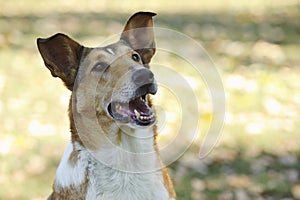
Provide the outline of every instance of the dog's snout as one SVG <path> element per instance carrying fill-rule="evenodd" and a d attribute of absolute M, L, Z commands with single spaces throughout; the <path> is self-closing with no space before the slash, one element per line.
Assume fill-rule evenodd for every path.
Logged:
<path fill-rule="evenodd" d="M 143 68 L 145 69 L 140 69 L 136 71 L 132 74 L 132 80 L 135 84 L 135 85 L 139 87 L 147 84 L 155 82 L 154 81 L 154 75 L 149 69 Z"/>

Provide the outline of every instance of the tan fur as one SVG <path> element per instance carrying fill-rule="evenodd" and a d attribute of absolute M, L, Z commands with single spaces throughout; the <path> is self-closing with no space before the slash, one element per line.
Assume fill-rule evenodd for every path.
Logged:
<path fill-rule="evenodd" d="M 72 90 L 72 93 L 69 105 L 69 111 L 71 138 L 73 149 L 67 161 L 69 166 L 76 166 L 78 162 L 81 151 L 91 151 L 96 152 L 109 145 L 108 141 L 103 138 L 107 138 L 115 145 L 121 145 L 125 128 L 128 134 L 134 134 L 134 128 L 123 125 L 118 123 L 111 117 L 106 109 L 112 99 L 121 102 L 126 102 L 133 97 L 133 92 L 136 88 L 132 82 L 133 73 L 144 68 L 149 68 L 149 63 L 155 52 L 155 47 L 152 17 L 156 14 L 140 12 L 134 15 L 129 19 L 124 29 L 119 41 L 106 47 L 101 47 L 92 49 L 84 47 L 67 36 L 60 34 L 55 35 L 47 39 L 38 39 L 38 47 L 46 65 L 54 76 L 62 79 L 68 89 Z M 53 185 L 53 192 L 48 199 L 57 200 L 64 199 L 68 200 L 77 199 L 85 199 L 87 194 L 90 181 L 90 175 L 88 169 L 85 169 L 85 176 L 84 180 L 81 184 L 76 186 L 62 187 L 57 179 Z M 169 194 L 169 199 L 175 199 L 175 193 L 172 181 L 168 173 L 167 168 L 162 167 L 161 171 L 163 180 L 165 187 Z M 109 65 L 109 70 L 107 73 L 95 71 L 95 67 L 100 61 Z M 159 151 L 156 142 L 156 127 L 155 125 L 149 130 L 153 130 L 153 142 L 154 148 L 159 159 Z M 140 55 L 141 59 L 138 63 L 132 59 L 132 54 L 136 52 Z M 147 97 L 148 105 L 152 108 L 152 103 L 148 94 Z M 147 27 L 147 30 L 139 29 Z"/>

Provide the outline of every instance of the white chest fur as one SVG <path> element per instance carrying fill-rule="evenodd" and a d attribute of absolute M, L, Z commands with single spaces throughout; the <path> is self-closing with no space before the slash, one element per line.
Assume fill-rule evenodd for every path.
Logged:
<path fill-rule="evenodd" d="M 145 166 L 152 167 L 157 166 L 158 158 L 153 156 L 145 157 L 139 156 L 127 157 L 127 151 L 131 151 L 132 153 L 154 151 L 153 137 L 148 137 L 146 130 L 140 130 L 139 135 L 141 137 L 133 137 L 129 135 L 123 134 L 120 145 L 123 148 L 106 149 L 102 149 L 94 155 L 103 157 L 99 160 L 106 159 L 107 163 L 103 164 L 97 159 L 86 149 L 82 149 L 79 153 L 77 163 L 74 165 L 69 165 L 68 160 L 73 150 L 72 144 L 69 144 L 67 149 L 62 159 L 56 174 L 56 183 L 65 189 L 71 186 L 76 187 L 84 183 L 86 175 L 88 173 L 89 180 L 86 199 L 91 200 L 99 199 L 100 200 L 154 200 L 169 200 L 169 195 L 164 185 L 163 177 L 160 170 L 150 172 L 132 173 L 135 169 Z M 127 168 L 115 169 L 109 166 L 127 166 Z"/>

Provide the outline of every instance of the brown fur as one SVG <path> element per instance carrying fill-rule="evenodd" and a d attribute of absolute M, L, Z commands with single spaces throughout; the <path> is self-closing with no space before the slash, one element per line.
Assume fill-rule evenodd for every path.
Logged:
<path fill-rule="evenodd" d="M 66 189 L 61 187 L 57 187 L 54 182 L 53 189 L 54 192 L 49 196 L 48 200 L 74 200 L 85 199 L 85 195 L 86 195 L 89 182 L 89 178 L 87 173 L 86 175 L 85 182 L 81 185 L 78 187 L 71 187 Z"/>
<path fill-rule="evenodd" d="M 70 165 L 75 166 L 77 162 L 80 151 L 74 147 L 76 143 L 87 149 L 94 151 L 98 150 L 104 143 L 98 138 L 105 135 L 111 137 L 111 133 L 115 133 L 112 140 L 118 146 L 122 141 L 122 132 L 121 128 L 117 126 L 115 120 L 108 116 L 107 111 L 103 109 L 103 105 L 109 101 L 115 96 L 121 102 L 129 98 L 128 95 L 133 95 L 128 91 L 124 92 L 124 88 L 129 88 L 133 86 L 130 84 L 132 73 L 136 70 L 137 66 L 149 68 L 149 63 L 155 52 L 154 34 L 152 29 L 154 13 L 140 12 L 133 15 L 128 21 L 121 36 L 120 41 L 106 47 L 111 49 L 113 53 L 104 48 L 90 48 L 84 47 L 67 36 L 63 34 L 57 34 L 49 38 L 37 40 L 39 50 L 47 67 L 53 76 L 61 78 L 68 89 L 72 91 L 69 107 L 69 111 L 71 138 L 73 149 L 68 161 Z M 81 185 L 76 187 L 63 188 L 54 182 L 53 191 L 49 199 L 56 200 L 64 199 L 68 200 L 77 199 L 84 199 L 87 192 L 89 181 L 89 174 L 86 170 L 85 180 Z M 176 197 L 172 181 L 168 173 L 167 167 L 162 168 L 163 180 L 170 197 Z M 99 73 L 94 71 L 94 68 L 99 62 L 109 64 L 109 73 Z M 138 63 L 130 59 L 134 49 L 139 54 L 141 59 Z M 159 153 L 156 141 L 156 127 L 154 124 L 154 147 L 159 158 Z M 148 95 L 148 105 L 152 106 L 150 97 Z M 77 117 L 84 121 L 76 122 Z M 79 136 L 78 129 L 87 131 L 81 131 Z M 119 78 L 125 76 L 124 80 Z M 94 117 L 98 120 L 93 121 Z M 101 129 L 97 128 L 100 124 Z M 146 30 L 139 28 L 147 28 Z M 96 104 L 92 105 L 93 101 Z"/>

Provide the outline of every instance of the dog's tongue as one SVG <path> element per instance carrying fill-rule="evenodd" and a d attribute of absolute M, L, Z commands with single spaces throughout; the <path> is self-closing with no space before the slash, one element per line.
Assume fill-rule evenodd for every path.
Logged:
<path fill-rule="evenodd" d="M 139 113 L 143 115 L 150 116 L 152 113 L 151 109 L 145 101 L 144 102 L 141 98 L 137 98 L 129 102 L 129 108 L 132 113 L 134 113 L 134 110 L 138 111 Z"/>

